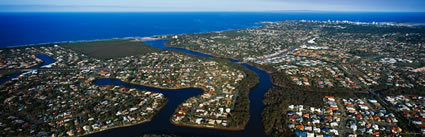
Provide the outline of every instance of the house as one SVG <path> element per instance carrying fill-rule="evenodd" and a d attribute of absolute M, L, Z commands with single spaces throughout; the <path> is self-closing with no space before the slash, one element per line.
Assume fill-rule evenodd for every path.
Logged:
<path fill-rule="evenodd" d="M 297 116 L 296 121 L 300 123 L 303 122 L 303 118 L 302 117 L 298 117 Z"/>
<path fill-rule="evenodd" d="M 350 130 L 351 128 L 355 133 L 357 129 L 357 125 L 353 124 L 350 126 Z"/>
<path fill-rule="evenodd" d="M 313 133 L 307 132 L 307 137 L 315 137 L 315 134 Z"/>
<path fill-rule="evenodd" d="M 338 123 L 336 122 L 331 122 L 330 125 L 332 127 L 337 127 L 338 125 Z"/>
<path fill-rule="evenodd" d="M 296 129 L 299 130 L 304 131 L 304 125 L 296 125 Z"/>
<path fill-rule="evenodd" d="M 312 131 L 313 130 L 312 126 L 305 126 L 304 130 L 305 128 L 305 131 Z"/>
<path fill-rule="evenodd" d="M 288 128 L 293 129 L 295 128 L 295 124 L 288 124 Z"/>
<path fill-rule="evenodd" d="M 321 131 L 321 129 L 316 127 L 314 127 L 313 130 L 315 133 L 320 133 Z"/>
<path fill-rule="evenodd" d="M 289 107 L 288 108 L 292 110 L 296 107 L 293 105 L 289 105 Z"/>
<path fill-rule="evenodd" d="M 338 137 L 339 133 L 338 130 L 334 129 L 330 129 L 329 132 L 335 134 L 333 135 L 337 135 Z"/>
<path fill-rule="evenodd" d="M 204 119 L 200 118 L 198 118 L 195 120 L 195 123 L 200 124 L 202 123 L 200 122 Z"/>
<path fill-rule="evenodd" d="M 365 110 L 369 110 L 369 107 L 365 105 L 359 105 L 360 109 Z"/>

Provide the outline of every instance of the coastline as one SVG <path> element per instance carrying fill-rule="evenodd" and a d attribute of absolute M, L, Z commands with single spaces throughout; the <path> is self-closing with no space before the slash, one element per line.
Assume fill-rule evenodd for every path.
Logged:
<path fill-rule="evenodd" d="M 146 123 L 151 122 L 151 121 L 156 115 L 156 114 L 154 115 L 148 119 L 146 119 L 146 120 L 134 123 L 119 125 L 120 126 L 115 126 L 108 128 L 97 130 L 99 131 L 90 132 L 86 134 L 76 135 L 79 137 L 87 136 L 101 132 L 109 130 L 114 129 L 120 128 L 133 126 Z M 168 102 L 168 99 L 166 99 L 166 102 L 158 109 L 157 113 L 159 113 Z"/>
<path fill-rule="evenodd" d="M 144 42 L 145 41 L 150 41 L 159 40 L 162 38 L 150 37 L 142 37 L 141 39 L 137 39 L 136 37 L 136 41 L 140 41 Z"/>
<path fill-rule="evenodd" d="M 233 29 L 227 29 L 215 31 L 201 32 L 183 33 L 163 34 L 159 34 L 143 36 L 132 36 L 122 37 L 104 38 L 85 40 L 66 40 L 62 41 L 44 42 L 28 44 L 14 45 L 9 45 L 4 47 L 0 47 L 0 49 L 18 48 L 23 47 L 29 47 L 45 45 L 54 44 L 69 43 L 90 42 L 98 41 L 117 40 L 128 40 L 140 38 L 156 38 L 162 36 L 179 35 L 194 34 L 198 34 L 216 32 L 220 32 L 236 30 L 247 29 L 265 26 L 264 22 L 278 22 L 287 20 L 291 20 L 289 19 L 282 19 L 284 20 L 274 21 L 259 21 L 253 24 L 252 26 L 243 28 Z M 425 23 L 415 23 L 417 22 L 411 23 L 398 23 L 395 21 L 391 22 L 383 22 L 385 21 L 378 22 L 374 21 L 371 21 L 367 22 L 357 22 L 360 23 L 365 23 L 370 24 L 373 22 L 379 23 L 380 24 L 384 24 L 388 23 L 393 24 L 398 24 L 405 27 L 412 27 L 410 26 L 417 27 L 425 27 Z M 298 21 L 304 20 L 306 19 L 295 19 Z M 324 21 L 322 20 L 311 20 L 314 21 Z M 334 21 L 344 21 L 342 20 L 331 20 Z M 352 21 L 350 22 L 354 22 L 356 21 Z"/>
<path fill-rule="evenodd" d="M 68 40 L 62 41 L 46 42 L 27 44 L 15 45 L 11 45 L 3 47 L 0 47 L 0 49 L 20 48 L 27 47 L 33 47 L 45 45 L 47 46 L 51 44 L 56 44 L 71 43 L 90 42 L 102 41 L 115 40 L 134 40 L 140 38 L 152 38 L 157 40 L 162 38 L 155 39 L 158 38 L 156 37 L 175 35 L 179 35 L 196 34 L 208 33 L 215 32 L 220 32 L 245 29 L 260 27 L 264 25 L 264 24 L 255 23 L 255 24 L 249 27 L 243 28 L 233 29 L 229 29 L 214 31 L 203 32 L 183 33 L 164 34 L 160 34 L 143 36 L 134 36 L 122 37 L 104 38 L 85 40 Z"/>

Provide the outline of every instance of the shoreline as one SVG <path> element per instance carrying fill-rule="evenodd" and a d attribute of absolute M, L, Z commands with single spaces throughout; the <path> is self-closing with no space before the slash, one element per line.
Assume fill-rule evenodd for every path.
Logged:
<path fill-rule="evenodd" d="M 0 47 L 0 49 L 22 48 L 25 47 L 34 47 L 44 45 L 54 44 L 71 43 L 90 42 L 102 41 L 117 40 L 132 40 L 140 38 L 154 38 L 156 39 L 157 40 L 162 38 L 158 38 L 158 39 L 155 38 L 163 36 L 178 35 L 179 35 L 198 34 L 216 32 L 216 33 L 220 32 L 236 30 L 247 29 L 251 28 L 260 27 L 264 25 L 257 22 L 253 26 L 244 28 L 233 29 L 229 29 L 214 31 L 202 32 L 184 33 L 165 34 L 161 34 L 145 36 L 135 36 L 121 37 L 107 38 L 103 38 L 87 40 L 70 40 L 50 42 L 45 42 L 28 44 L 16 45 L 12 45 L 4 47 Z"/>
<path fill-rule="evenodd" d="M 224 59 L 231 60 L 236 60 L 239 62 L 234 62 L 232 63 L 246 64 L 257 68 L 263 71 L 268 73 L 269 74 L 275 73 L 274 72 L 263 68 L 261 65 L 258 65 L 254 63 L 250 62 L 241 62 L 241 59 L 239 59 L 228 57 L 219 57 L 221 56 L 214 54 L 213 56 L 212 54 L 197 50 L 186 49 L 184 48 L 169 46 L 167 43 L 163 44 L 167 47 L 172 48 L 176 48 L 192 51 L 194 51 L 204 54 L 211 56 L 214 58 Z M 166 39 L 158 39 L 161 40 L 168 40 Z M 272 79 L 271 76 L 270 79 Z M 272 83 L 275 85 L 273 82 Z"/>
<path fill-rule="evenodd" d="M 92 132 L 85 134 L 77 135 L 77 137 L 82 137 L 91 135 L 102 132 L 109 130 L 114 129 L 120 128 L 133 126 L 147 123 L 151 122 L 152 120 L 156 115 L 156 114 L 154 115 L 150 118 L 143 121 L 137 122 L 135 123 L 125 124 L 118 126 L 102 129 L 101 129 L 97 131 Z M 168 102 L 168 98 L 166 98 L 166 100 L 163 105 L 159 108 L 157 113 L 158 113 L 166 106 Z"/>
<path fill-rule="evenodd" d="M 170 123 L 176 126 L 194 128 L 201 128 L 221 130 L 228 131 L 241 131 L 245 129 L 249 122 L 248 120 L 245 124 L 244 124 L 242 128 L 240 127 L 218 128 L 220 127 L 210 127 L 194 125 L 182 125 L 175 123 L 172 119 L 172 115 L 169 119 Z M 107 77 L 101 77 L 94 79 L 97 80 L 104 78 L 116 79 L 119 80 L 124 83 L 136 85 L 149 87 L 152 88 L 156 88 L 164 90 L 178 90 L 182 89 L 193 88 L 202 90 L 202 93 L 204 93 L 208 91 L 203 88 L 199 87 L 195 87 L 177 88 L 171 88 L 157 87 L 150 85 L 144 85 L 140 83 L 128 82 L 122 80 L 117 78 Z M 264 69 L 250 63 L 240 63 L 240 65 L 245 64 L 259 69 L 260 70 L 265 72 L 270 75 L 272 73 Z M 229 60 L 236 60 L 241 61 L 237 59 L 223 57 L 219 57 L 208 54 L 201 52 L 200 53 L 212 56 L 212 58 L 226 59 Z M 248 96 L 252 89 L 256 87 L 259 83 L 258 81 L 256 84 L 251 87 L 249 87 Z M 272 79 L 271 75 L 269 79 L 273 85 L 276 86 L 273 82 Z M 159 40 L 168 40 L 166 39 L 156 39 Z M 167 47 L 168 47 L 165 43 L 164 45 Z M 195 51 L 195 50 L 189 50 L 191 51 Z M 231 62 L 234 63 L 238 63 L 236 62 Z M 185 48 L 181 48 L 179 49 L 183 49 Z M 184 50 L 188 50 L 190 49 L 186 49 Z M 198 51 L 196 51 L 196 52 L 200 52 Z M 251 116 L 251 115 L 252 114 L 248 115 Z"/>
<path fill-rule="evenodd" d="M 143 41 L 141 42 L 148 41 L 152 41 L 159 40 L 162 38 L 150 37 L 142 37 L 141 39 L 137 39 L 136 37 L 136 41 Z"/>
<path fill-rule="evenodd" d="M 243 126 L 243 127 L 236 128 L 238 127 L 226 128 L 210 127 L 194 125 L 189 125 L 179 124 L 175 123 L 172 119 L 172 115 L 169 119 L 170 123 L 176 126 L 192 128 L 207 129 L 213 129 L 227 131 L 241 131 L 245 130 L 245 129 L 249 122 L 249 119 Z M 253 88 L 254 88 L 259 84 L 259 80 L 256 84 L 249 88 L 248 97 L 249 99 L 249 94 Z M 251 117 L 251 114 L 249 114 L 249 117 Z M 250 108 L 251 107 L 248 107 L 248 111 Z M 250 99 L 249 101 L 251 101 Z"/>
<path fill-rule="evenodd" d="M 239 131 L 243 131 L 245 128 L 246 127 L 242 128 L 234 128 L 236 127 L 230 128 L 226 128 L 214 127 L 200 126 L 202 125 L 197 126 L 199 125 L 194 125 L 180 124 L 176 123 L 172 120 L 172 116 L 171 115 L 170 120 L 169 118 L 171 124 L 175 126 L 182 127 L 192 128 L 203 129 L 212 129 L 226 131 L 235 131 L 235 132 Z"/>
<path fill-rule="evenodd" d="M 199 87 L 192 87 L 176 88 L 171 88 L 157 87 L 149 85 L 144 85 L 139 83 L 127 82 L 117 78 L 109 77 L 99 77 L 94 80 L 92 81 L 94 81 L 102 79 L 114 79 L 119 80 L 124 83 L 129 84 L 140 86 L 143 86 L 151 88 L 155 88 L 163 90 L 178 90 L 187 89 L 191 88 L 198 89 L 202 90 L 204 92 L 208 91 L 204 89 Z M 152 90 L 151 92 L 153 92 Z"/>
<path fill-rule="evenodd" d="M 214 58 L 218 58 L 230 60 L 235 60 L 239 61 L 239 62 L 233 62 L 231 63 L 236 63 L 245 64 L 256 68 L 267 73 L 270 76 L 269 79 L 273 85 L 274 86 L 280 87 L 273 82 L 273 79 L 271 75 L 273 72 L 267 70 L 259 66 L 249 62 L 240 62 L 240 61 L 240 59 L 231 58 L 225 57 L 220 57 L 217 55 L 212 55 L 209 53 L 203 52 L 201 51 L 188 49 L 176 47 L 170 46 L 166 43 L 165 42 L 164 45 L 169 48 L 176 48 L 183 49 L 191 51 L 194 51 L 211 56 Z M 220 130 L 237 131 L 241 131 L 245 129 L 249 122 L 249 121 L 244 124 L 243 128 L 233 128 L 228 129 L 224 128 L 219 128 L 202 126 L 192 125 L 180 125 L 176 123 L 172 120 L 172 117 L 170 117 L 170 120 L 173 125 L 178 126 L 195 128 L 199 128 L 216 129 Z M 255 85 L 249 88 L 248 96 L 252 89 L 256 87 L 259 83 L 258 81 Z M 170 41 L 167 39 L 160 39 L 162 40 L 166 40 Z M 251 116 L 251 115 L 252 114 L 248 115 Z M 250 99 L 249 101 L 251 101 Z M 248 109 L 249 111 L 249 108 Z"/>
<path fill-rule="evenodd" d="M 98 131 L 91 132 L 86 134 L 77 135 L 77 137 L 82 137 L 91 135 L 102 132 L 109 130 L 120 128 L 128 127 L 137 125 L 144 124 L 150 122 L 151 122 L 151 120 L 158 114 L 156 114 L 154 115 L 150 118 L 143 121 L 138 122 L 134 123 L 126 124 L 121 125 L 108 128 L 98 130 Z M 165 107 L 168 102 L 168 98 L 166 98 L 166 102 L 164 102 L 164 104 L 158 109 L 157 113 L 158 113 Z"/>
<path fill-rule="evenodd" d="M 109 130 L 120 128 L 128 127 L 137 125 L 147 123 L 151 121 L 152 120 L 144 120 L 146 121 L 137 122 L 133 124 L 128 124 L 112 127 L 103 129 L 97 130 L 99 131 L 90 132 L 86 134 L 77 135 L 77 137 L 81 137 L 88 136 L 98 133 L 103 132 Z"/>
<path fill-rule="evenodd" d="M 269 74 L 275 73 L 275 72 L 265 69 L 260 65 L 254 64 L 256 63 L 248 62 L 249 63 L 244 63 L 249 65 L 255 67 L 263 71 L 268 73 Z"/>
<path fill-rule="evenodd" d="M 247 125 L 248 121 L 244 126 L 244 128 L 237 128 L 235 127 L 231 128 L 227 128 L 209 127 L 204 126 L 188 125 L 182 125 L 175 123 L 172 119 L 172 115 L 169 119 L 170 123 L 176 126 L 184 127 L 195 128 L 201 128 L 214 129 L 228 131 L 240 131 L 244 130 Z M 124 83 L 136 85 L 140 86 L 144 86 L 152 88 L 156 88 L 164 90 L 175 90 L 188 89 L 186 88 L 172 88 L 174 89 L 168 88 L 170 89 L 156 87 L 144 85 L 138 84 L 135 83 L 122 81 L 121 79 L 114 78 L 108 78 L 110 79 L 115 79 L 119 80 Z M 204 89 L 195 87 L 189 87 L 187 88 L 192 88 L 199 89 L 203 91 L 203 93 L 206 92 Z M 109 77 L 102 77 L 94 80 L 94 81 L 105 78 L 107 78 Z M 167 104 L 164 104 L 158 112 L 163 109 L 162 108 Z M 258 83 L 257 84 L 250 88 L 250 90 L 255 87 Z M 167 101 L 166 103 L 168 103 L 168 98 Z M 155 91 L 151 91 L 149 92 L 153 92 Z M 145 122 L 149 122 L 151 121 L 147 121 Z M 127 126 L 131 126 L 133 125 L 129 125 Z M 157 93 L 159 92 L 154 92 Z M 133 124 L 136 125 L 138 124 Z M 100 130 L 99 132 L 101 132 Z"/>
<path fill-rule="evenodd" d="M 141 38 L 155 38 L 163 36 L 177 35 L 198 34 L 216 32 L 216 33 L 220 32 L 236 30 L 247 29 L 259 27 L 266 25 L 262 22 L 275 22 L 288 21 L 288 18 L 287 20 L 271 21 L 260 21 L 256 22 L 250 27 L 241 28 L 235 29 L 229 29 L 214 31 L 202 32 L 182 33 L 166 34 L 162 34 L 143 36 L 135 36 L 121 37 L 107 38 L 103 38 L 87 40 L 66 40 L 62 41 L 46 42 L 34 43 L 30 44 L 12 45 L 7 46 L 3 47 L 0 47 L 0 49 L 5 49 L 16 48 L 29 47 L 45 45 L 54 44 L 69 43 L 90 42 L 98 41 L 117 40 L 127 40 Z M 412 27 L 410 26 L 417 27 L 425 27 L 425 23 L 397 23 L 397 21 L 386 21 L 388 22 L 381 21 L 376 23 L 383 24 L 389 23 L 393 24 L 397 24 L 406 27 Z M 361 23 L 366 23 L 370 24 L 376 21 L 372 21 L 368 22 L 358 22 Z M 296 21 L 301 21 L 306 19 L 299 19 L 297 20 L 293 20 Z M 313 21 L 323 21 L 321 20 L 310 20 Z M 344 21 L 342 20 L 331 20 L 334 21 Z M 355 21 L 354 21 L 346 20 L 352 22 L 357 22 Z"/>
<path fill-rule="evenodd" d="M 187 49 L 179 47 L 170 46 L 167 42 L 171 40 L 165 39 L 158 39 L 161 40 L 166 40 L 168 41 L 164 43 L 165 46 L 169 48 L 174 48 L 186 50 L 197 52 L 207 55 L 211 56 L 212 58 L 225 59 L 232 60 L 236 60 L 240 62 L 242 60 L 230 57 L 222 57 L 216 54 L 207 53 L 203 51 L 197 50 Z M 185 54 L 187 54 L 186 52 Z"/>

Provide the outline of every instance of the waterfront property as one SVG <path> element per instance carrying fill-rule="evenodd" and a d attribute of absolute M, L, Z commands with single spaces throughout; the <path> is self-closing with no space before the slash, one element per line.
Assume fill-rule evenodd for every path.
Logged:
<path fill-rule="evenodd" d="M 0 135 L 25 136 L 74 136 L 88 134 L 116 127 L 146 122 L 150 120 L 165 103 L 166 99 L 162 94 L 146 91 L 142 91 L 114 86 L 99 87 L 91 83 L 96 78 L 92 76 L 96 70 L 93 64 L 98 61 L 57 45 L 34 47 L 26 48 L 24 52 L 30 54 L 45 54 L 54 58 L 57 62 L 39 69 L 24 73 L 17 77 L 0 85 L 0 91 L 5 94 L 1 97 L 2 103 L 1 107 L 10 111 L 2 111 L 0 125 L 2 128 Z M 24 58 L 28 55 L 17 52 L 13 56 L 20 58 L 21 54 Z M 6 64 L 12 67 L 21 68 L 12 65 Z"/>
<path fill-rule="evenodd" d="M 239 92 L 236 88 L 245 77 L 244 72 L 216 61 L 201 59 L 169 51 L 157 51 L 137 53 L 141 55 L 120 57 L 104 60 L 111 57 L 105 54 L 91 53 L 90 50 L 104 48 L 103 46 L 89 47 L 86 51 L 77 46 L 76 51 L 58 45 L 45 45 L 37 47 L 29 47 L 24 50 L 10 49 L 6 51 L 17 57 L 14 63 L 5 62 L 4 67 L 12 69 L 17 69 L 30 67 L 15 64 L 32 64 L 37 65 L 40 59 L 31 57 L 30 54 L 44 54 L 53 58 L 55 62 L 47 66 L 24 73 L 18 77 L 4 83 L 0 85 L 1 92 L 6 94 L 0 98 L 3 103 L 2 107 L 12 110 L 4 113 L 1 123 L 3 130 L 2 135 L 60 136 L 65 135 L 72 136 L 89 134 L 112 128 L 147 122 L 152 118 L 165 103 L 166 99 L 162 94 L 114 86 L 99 87 L 92 82 L 99 78 L 115 78 L 130 83 L 166 89 L 176 89 L 193 87 L 205 90 L 203 95 L 190 98 L 187 102 L 180 105 L 171 119 L 175 124 L 182 125 L 222 128 L 231 128 L 232 120 L 228 117 L 233 109 Z M 23 62 L 23 57 L 33 58 L 30 63 Z M 196 119 L 200 118 L 209 119 L 205 124 Z M 96 58 L 101 55 L 103 60 Z M 93 44 L 89 42 L 81 45 Z M 113 45 L 116 40 L 109 43 Z M 107 40 L 101 43 L 108 43 Z M 23 114 L 29 115 L 26 118 Z M 71 43 L 75 45 L 80 43 Z"/>

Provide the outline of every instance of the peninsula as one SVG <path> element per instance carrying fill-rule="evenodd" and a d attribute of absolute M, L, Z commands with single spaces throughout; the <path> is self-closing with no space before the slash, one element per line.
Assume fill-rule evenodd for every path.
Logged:
<path fill-rule="evenodd" d="M 116 86 L 97 86 L 95 81 L 104 78 L 113 78 L 129 83 L 164 89 L 201 88 L 204 92 L 201 96 L 194 96 L 181 104 L 177 109 L 171 120 L 175 125 L 243 130 L 247 120 L 248 110 L 245 109 L 248 101 L 247 93 L 250 87 L 254 86 L 256 81 L 255 74 L 250 75 L 250 80 L 246 79 L 248 71 L 240 66 L 232 64 L 226 60 L 205 59 L 171 51 L 163 51 L 147 45 L 140 41 L 128 40 L 109 40 L 101 41 L 52 44 L 26 47 L 3 49 L 3 53 L 9 56 L 2 56 L 3 68 L 24 70 L 44 62 L 33 55 L 42 54 L 50 57 L 56 61 L 47 67 L 36 69 L 29 69 L 30 71 L 0 85 L 0 91 L 5 94 L 0 98 L 3 103 L 1 107 L 10 111 L 2 111 L 2 126 L 8 125 L 6 129 L 2 130 L 2 135 L 45 136 L 76 136 L 85 135 L 113 128 L 132 125 L 150 121 L 166 102 L 167 98 L 163 94 Z"/>

